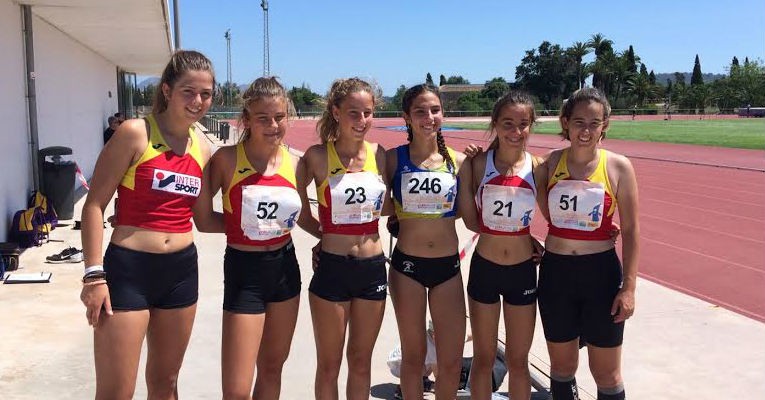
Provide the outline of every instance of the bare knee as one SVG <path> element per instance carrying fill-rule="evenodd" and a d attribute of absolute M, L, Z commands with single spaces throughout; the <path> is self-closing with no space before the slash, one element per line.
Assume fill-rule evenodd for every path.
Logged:
<path fill-rule="evenodd" d="M 257 372 L 258 376 L 271 380 L 276 379 L 280 379 L 282 372 L 284 363 L 287 359 L 283 357 L 265 357 L 257 362 Z"/>
<path fill-rule="evenodd" d="M 172 398 L 177 388 L 178 376 L 178 372 L 174 372 L 168 374 L 149 376 L 147 378 L 148 399 L 155 399 L 153 398 L 161 399 Z"/>
<path fill-rule="evenodd" d="M 438 367 L 438 372 L 439 376 L 459 376 L 461 372 L 462 366 L 462 359 L 461 357 L 462 356 L 444 360 L 438 359 L 437 363 Z"/>
<path fill-rule="evenodd" d="M 493 367 L 494 361 L 497 355 L 493 354 L 480 352 L 475 352 L 472 360 L 471 367 L 471 371 L 483 374 L 488 373 Z"/>
<path fill-rule="evenodd" d="M 336 381 L 339 375 L 339 371 L 342 363 L 342 356 L 325 357 L 320 358 L 317 362 L 317 379 L 321 380 Z"/>
<path fill-rule="evenodd" d="M 622 379 L 621 374 L 618 368 L 615 369 L 599 371 L 591 370 L 592 374 L 597 386 L 600 388 L 611 388 L 616 387 L 622 384 Z"/>
<path fill-rule="evenodd" d="M 406 368 L 409 369 L 421 370 L 425 363 L 426 355 L 426 351 L 424 348 L 421 352 L 420 350 L 414 351 L 402 352 L 402 369 Z"/>
<path fill-rule="evenodd" d="M 528 368 L 528 354 L 526 353 L 524 354 L 508 354 L 506 357 L 506 364 L 510 372 L 521 373 L 527 374 Z"/>
<path fill-rule="evenodd" d="M 552 359 L 550 368 L 552 373 L 557 376 L 574 376 L 577 370 L 578 364 L 578 360 L 577 356 L 572 358 L 566 358 Z"/>
<path fill-rule="evenodd" d="M 356 348 L 349 346 L 347 351 L 348 369 L 356 374 L 363 374 L 367 375 L 371 373 L 371 355 L 369 352 Z"/>

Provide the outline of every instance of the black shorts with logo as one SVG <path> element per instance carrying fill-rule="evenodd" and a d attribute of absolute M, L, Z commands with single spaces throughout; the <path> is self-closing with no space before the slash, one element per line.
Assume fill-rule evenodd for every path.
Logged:
<path fill-rule="evenodd" d="M 235 249 L 231 247 L 226 248 L 224 259 L 224 296 L 223 309 L 229 312 L 247 314 L 260 314 L 265 312 L 267 303 L 280 302 L 293 298 L 299 294 L 301 285 L 301 277 L 293 243 L 289 243 L 281 248 L 270 251 L 244 251 Z"/>
<path fill-rule="evenodd" d="M 501 295 L 506 303 L 519 306 L 532 304 L 536 301 L 537 279 L 536 264 L 530 259 L 514 265 L 500 265 L 483 258 L 476 250 L 471 260 L 467 290 L 469 297 L 476 301 L 487 304 L 493 304 L 499 301 Z"/>
<path fill-rule="evenodd" d="M 319 261 L 309 287 L 309 291 L 322 299 L 334 302 L 344 302 L 356 298 L 371 300 L 384 300 L 387 295 L 387 275 L 385 265 L 386 259 L 383 253 L 372 257 L 362 258 L 345 255 L 339 255 L 321 251 L 319 255 Z"/>
<path fill-rule="evenodd" d="M 103 262 L 112 308 L 116 310 L 141 310 L 153 308 L 167 309 L 182 308 L 196 304 L 198 297 L 198 275 L 197 250 L 193 243 L 179 251 L 161 254 L 133 250 L 110 243 L 105 253 Z"/>
<path fill-rule="evenodd" d="M 391 267 L 404 275 L 413 279 L 425 287 L 431 289 L 445 282 L 460 273 L 460 260 L 458 254 L 451 256 L 431 258 L 419 257 L 407 255 L 395 248 L 391 257 Z"/>
<path fill-rule="evenodd" d="M 622 286 L 622 266 L 615 249 L 599 253 L 584 255 L 559 255 L 546 251 L 540 266 L 538 289 L 538 299 L 541 318 L 546 338 L 550 342 L 562 343 L 581 337 L 586 343 L 599 347 L 616 347 L 622 345 L 624 326 L 624 322 L 614 324 L 611 309 L 616 295 Z"/>

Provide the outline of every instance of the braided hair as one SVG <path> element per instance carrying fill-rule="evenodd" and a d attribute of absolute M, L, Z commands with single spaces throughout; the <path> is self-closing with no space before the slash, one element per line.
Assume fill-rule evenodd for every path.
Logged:
<path fill-rule="evenodd" d="M 402 109 L 405 113 L 410 114 L 412 104 L 417 97 L 425 93 L 432 93 L 438 97 L 440 102 L 440 94 L 438 90 L 435 86 L 428 84 L 420 84 L 407 89 L 402 98 Z M 442 133 L 440 126 L 436 136 L 438 151 L 451 171 L 455 169 L 455 164 L 448 151 Z M 411 142 L 413 135 L 413 128 L 407 121 L 407 140 Z"/>

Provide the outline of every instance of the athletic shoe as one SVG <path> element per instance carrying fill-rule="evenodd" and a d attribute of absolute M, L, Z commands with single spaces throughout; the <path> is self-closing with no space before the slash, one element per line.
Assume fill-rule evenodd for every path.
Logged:
<path fill-rule="evenodd" d="M 65 249 L 59 253 L 46 257 L 46 261 L 52 263 L 78 263 L 83 261 L 83 257 L 82 250 L 79 250 L 73 247 L 68 247 L 70 248 Z"/>

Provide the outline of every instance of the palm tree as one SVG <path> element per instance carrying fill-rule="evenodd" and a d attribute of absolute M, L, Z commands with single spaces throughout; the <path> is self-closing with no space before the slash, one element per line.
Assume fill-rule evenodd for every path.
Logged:
<path fill-rule="evenodd" d="M 602 59 L 610 53 L 613 53 L 611 40 L 607 39 L 600 33 L 596 33 L 591 36 L 591 39 L 586 42 L 586 45 L 593 49 L 596 57 L 596 65 L 599 61 L 601 65 L 594 70 L 593 75 L 593 86 L 598 87 L 605 91 L 605 87 L 609 86 L 607 82 L 602 82 L 605 78 L 598 70 L 607 69 L 607 64 L 603 65 Z"/>
<path fill-rule="evenodd" d="M 584 82 L 586 78 L 586 75 L 583 75 L 586 69 L 586 65 L 582 63 L 583 58 L 591 51 L 588 45 L 582 42 L 576 41 L 571 47 L 567 49 L 569 56 L 575 61 L 576 65 L 578 83 L 580 89 L 584 86 Z"/>
<path fill-rule="evenodd" d="M 644 105 L 646 99 L 654 98 L 657 94 L 656 86 L 650 83 L 649 79 L 643 75 L 636 75 L 632 80 L 628 82 L 626 88 L 628 92 L 636 97 L 640 106 Z"/>
<path fill-rule="evenodd" d="M 635 75 L 632 71 L 629 61 L 625 55 L 616 56 L 615 62 L 611 64 L 611 70 L 614 80 L 615 100 L 618 100 L 624 87 L 628 86 L 630 81 L 632 80 Z"/>
<path fill-rule="evenodd" d="M 601 33 L 597 33 L 592 35 L 590 40 L 586 42 L 586 45 L 593 49 L 597 58 L 600 58 L 609 48 L 610 50 L 613 43 L 613 41 L 606 39 Z"/>

